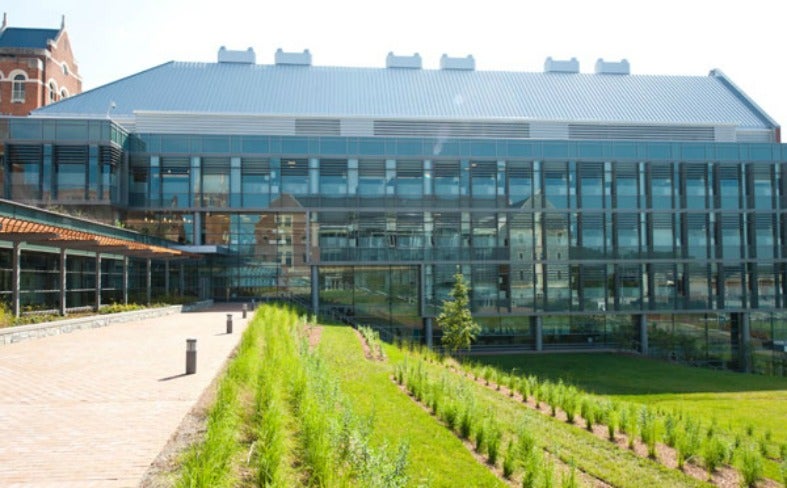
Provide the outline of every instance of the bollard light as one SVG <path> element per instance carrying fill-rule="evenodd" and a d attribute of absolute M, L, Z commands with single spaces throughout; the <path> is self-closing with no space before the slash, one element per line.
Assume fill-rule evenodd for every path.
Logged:
<path fill-rule="evenodd" d="M 244 303 L 242 306 L 242 318 L 245 319 L 247 318 L 247 312 L 248 308 L 247 304 Z"/>
<path fill-rule="evenodd" d="M 231 335 L 233 331 L 233 327 L 232 314 L 227 314 L 226 329 L 226 333 Z"/>
<path fill-rule="evenodd" d="M 187 338 L 186 341 L 186 374 L 195 374 L 196 372 L 197 338 Z"/>

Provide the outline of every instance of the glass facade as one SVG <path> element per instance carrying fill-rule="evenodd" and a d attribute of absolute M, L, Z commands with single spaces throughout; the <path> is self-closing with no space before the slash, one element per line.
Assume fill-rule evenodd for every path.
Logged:
<path fill-rule="evenodd" d="M 772 350 L 784 341 L 785 276 L 787 199 L 787 148 L 779 144 L 504 140 L 278 136 L 227 136 L 136 134 L 128 137 L 95 121 L 81 121 L 84 127 L 35 127 L 34 121 L 20 121 L 6 142 L 3 180 L 6 197 L 36 201 L 45 197 L 71 202 L 105 201 L 123 212 L 128 227 L 187 244 L 219 246 L 227 252 L 204 261 L 195 280 L 207 278 L 214 299 L 231 299 L 287 292 L 319 305 L 321 311 L 418 337 L 425 318 L 435 317 L 458 269 L 470 280 L 473 312 L 482 322 L 484 343 L 534 344 L 533 317 L 540 317 L 543 344 L 606 345 L 628 346 L 635 335 L 631 317 L 646 316 L 656 342 L 653 354 L 677 354 L 674 337 L 700 337 L 704 354 L 729 360 L 731 343 L 722 316 L 755 310 L 765 318 L 751 320 L 752 329 Z"/>

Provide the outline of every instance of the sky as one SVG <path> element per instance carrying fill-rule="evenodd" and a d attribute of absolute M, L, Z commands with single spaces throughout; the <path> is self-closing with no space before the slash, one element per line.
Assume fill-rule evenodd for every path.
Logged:
<path fill-rule="evenodd" d="M 314 65 L 333 66 L 384 67 L 388 51 L 400 55 L 421 54 L 424 69 L 438 69 L 440 55 L 461 56 L 474 55 L 477 70 L 541 72 L 546 58 L 579 60 L 581 72 L 592 73 L 597 59 L 629 61 L 632 74 L 706 76 L 711 69 L 720 69 L 779 124 L 787 123 L 787 103 L 784 60 L 786 7 L 778 0 L 662 0 L 658 1 L 616 0 L 399 0 L 391 1 L 357 0 L 123 0 L 3 0 L 0 9 L 8 15 L 8 26 L 58 28 L 63 14 L 85 91 L 172 60 L 215 62 L 220 46 L 235 50 L 255 49 L 258 64 L 273 64 L 275 50 L 294 51 L 310 50 Z"/>

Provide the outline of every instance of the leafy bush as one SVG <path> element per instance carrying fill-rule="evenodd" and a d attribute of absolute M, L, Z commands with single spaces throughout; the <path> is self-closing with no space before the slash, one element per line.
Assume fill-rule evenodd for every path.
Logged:
<path fill-rule="evenodd" d="M 743 478 L 744 485 L 748 487 L 754 487 L 758 481 L 763 477 L 763 466 L 762 457 L 759 451 L 751 445 L 747 445 L 740 451 L 740 458 L 739 469 Z"/>

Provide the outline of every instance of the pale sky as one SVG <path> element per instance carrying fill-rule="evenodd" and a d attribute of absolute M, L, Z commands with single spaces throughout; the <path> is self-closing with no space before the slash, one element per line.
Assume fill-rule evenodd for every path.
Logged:
<path fill-rule="evenodd" d="M 463 56 L 473 53 L 478 70 L 542 71 L 545 57 L 560 59 L 578 58 L 581 72 L 591 73 L 598 57 L 612 62 L 624 58 L 630 62 L 632 74 L 704 75 L 718 67 L 778 123 L 787 125 L 786 66 L 784 55 L 787 5 L 778 0 L 661 0 L 657 1 L 615 0 L 389 0 L 256 0 L 3 0 L 0 9 L 8 14 L 8 26 L 58 28 L 63 13 L 86 90 L 173 60 L 215 62 L 219 46 L 240 50 L 253 47 L 259 64 L 271 64 L 276 48 L 293 51 L 311 50 L 314 65 L 385 67 L 385 55 L 390 51 L 402 56 L 420 52 L 425 69 L 438 68 L 440 55 Z"/>

